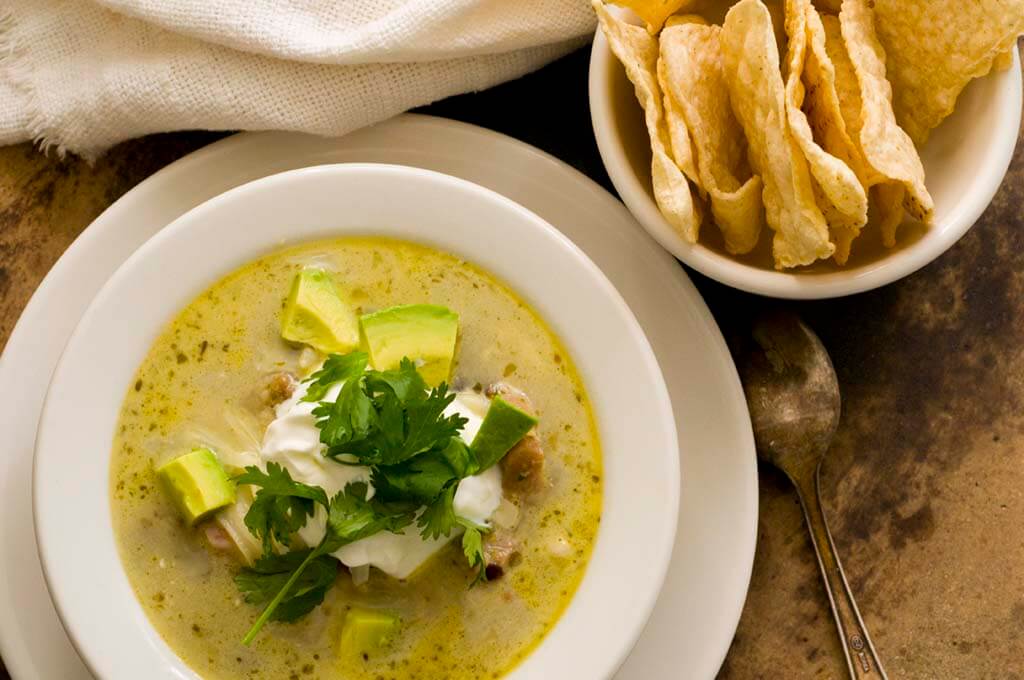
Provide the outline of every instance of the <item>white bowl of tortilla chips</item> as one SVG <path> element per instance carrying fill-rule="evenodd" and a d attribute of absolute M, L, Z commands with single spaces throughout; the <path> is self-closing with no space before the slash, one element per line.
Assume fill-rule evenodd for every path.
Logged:
<path fill-rule="evenodd" d="M 703 274 L 741 290 L 782 298 L 830 298 L 874 289 L 914 272 L 943 253 L 970 228 L 990 202 L 1009 166 L 1021 121 L 1021 68 L 1015 40 L 1024 30 L 1024 0 L 759 0 L 616 0 L 628 10 L 593 0 L 600 22 L 590 61 L 590 101 L 594 130 L 607 171 L 627 207 L 665 248 Z"/>

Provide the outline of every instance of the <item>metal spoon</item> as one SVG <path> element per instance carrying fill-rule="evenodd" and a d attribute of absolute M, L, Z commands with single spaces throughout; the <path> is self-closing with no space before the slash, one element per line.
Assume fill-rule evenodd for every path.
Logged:
<path fill-rule="evenodd" d="M 840 397 L 837 380 L 830 358 L 817 336 L 792 313 L 776 312 L 758 318 L 753 327 L 753 343 L 739 352 L 737 357 L 759 454 L 786 474 L 796 487 L 846 657 L 850 678 L 878 680 L 887 678 L 858 610 L 838 557 L 820 502 L 819 481 L 820 465 L 838 425 L 840 410 Z"/>

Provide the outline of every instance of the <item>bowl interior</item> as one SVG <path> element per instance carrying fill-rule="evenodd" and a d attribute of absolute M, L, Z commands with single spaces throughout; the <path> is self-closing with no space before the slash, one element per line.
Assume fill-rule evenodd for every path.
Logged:
<path fill-rule="evenodd" d="M 867 228 L 855 242 L 848 265 L 839 268 L 831 259 L 789 272 L 775 271 L 771 254 L 770 232 L 763 232 L 755 251 L 739 257 L 726 253 L 720 231 L 707 218 L 702 225 L 699 243 L 691 245 L 682 239 L 661 216 L 654 200 L 651 185 L 651 153 L 642 111 L 621 65 L 609 49 L 602 33 L 598 30 L 592 50 L 590 80 L 591 109 L 595 134 L 604 163 L 623 201 L 643 225 L 667 249 L 689 265 L 719 281 L 752 292 L 783 297 L 832 297 L 874 288 L 911 273 L 941 254 L 966 232 L 990 202 L 1009 165 L 1019 129 L 1021 112 L 1021 75 L 1018 55 L 1010 69 L 973 81 L 961 95 L 956 111 L 937 128 L 921 152 L 929 190 L 935 202 L 935 224 L 929 228 L 908 220 L 900 229 L 897 248 L 884 248 L 878 229 Z"/>
<path fill-rule="evenodd" d="M 344 235 L 378 235 L 415 241 L 461 255 L 508 283 L 545 318 L 573 355 L 593 402 L 604 451 L 605 483 L 601 527 L 588 570 L 576 596 L 557 625 L 511 677 L 604 677 L 616 670 L 639 635 L 660 589 L 673 545 L 678 497 L 678 449 L 669 396 L 647 340 L 623 301 L 595 266 L 562 235 L 530 212 L 492 192 L 442 174 L 397 166 L 347 164 L 298 170 L 252 182 L 199 206 L 153 237 L 116 272 L 84 314 L 55 371 L 39 426 L 33 483 L 35 525 L 44 571 L 59 614 L 78 650 L 97 677 L 194 677 L 150 626 L 122 570 L 111 527 L 108 465 L 111 441 L 124 393 L 154 339 L 177 311 L 218 278 L 261 255 L 287 244 Z M 616 625 L 608 626 L 607 611 L 616 611 Z M 636 560 L 636 546 L 643 546 L 644 559 Z M 626 354 L 630 361 L 609 361 Z"/>

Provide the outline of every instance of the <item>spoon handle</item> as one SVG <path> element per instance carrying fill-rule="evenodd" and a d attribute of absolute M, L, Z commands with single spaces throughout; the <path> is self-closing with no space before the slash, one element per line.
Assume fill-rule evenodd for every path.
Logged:
<path fill-rule="evenodd" d="M 850 677 L 856 680 L 887 680 L 886 674 L 856 605 L 834 545 L 820 501 L 819 470 L 815 469 L 813 479 L 795 480 L 799 496 L 812 541 L 846 658 Z"/>

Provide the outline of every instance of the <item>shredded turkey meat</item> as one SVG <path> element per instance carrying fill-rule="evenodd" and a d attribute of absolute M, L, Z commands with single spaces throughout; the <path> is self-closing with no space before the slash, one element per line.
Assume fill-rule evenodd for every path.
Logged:
<path fill-rule="evenodd" d="M 298 380 L 294 375 L 288 372 L 281 371 L 270 375 L 261 396 L 264 404 L 272 408 L 290 398 L 294 392 L 298 385 Z"/>
<path fill-rule="evenodd" d="M 501 577 L 510 566 L 519 554 L 519 546 L 518 542 L 511 533 L 500 529 L 485 536 L 483 543 L 485 570 L 488 580 L 494 580 Z"/>

